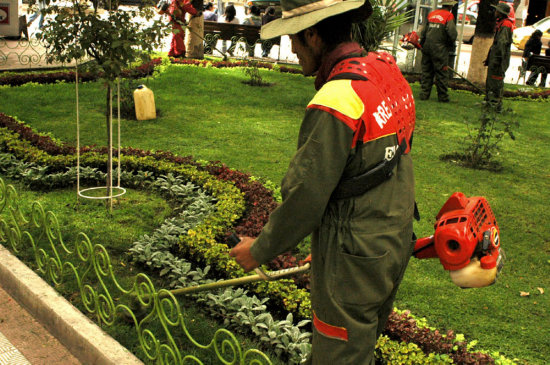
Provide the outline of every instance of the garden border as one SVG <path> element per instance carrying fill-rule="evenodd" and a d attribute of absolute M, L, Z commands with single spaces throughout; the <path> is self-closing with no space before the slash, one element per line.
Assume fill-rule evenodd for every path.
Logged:
<path fill-rule="evenodd" d="M 282 65 L 276 63 L 257 61 L 251 62 L 247 60 L 229 61 L 225 61 L 189 59 L 169 59 L 172 64 L 202 67 L 227 68 L 238 67 L 254 67 L 277 71 L 284 73 L 302 74 L 301 69 Z M 59 81 L 74 82 L 75 76 L 75 71 L 58 71 L 56 72 L 40 73 L 10 72 L 5 77 L 0 71 L 0 86 L 20 86 L 26 83 L 32 82 L 41 83 L 54 83 Z M 550 100 L 550 89 L 528 91 L 524 90 L 504 90 L 503 96 L 507 99 L 517 99 L 535 101 L 546 101 Z M 122 77 L 129 78 L 138 78 L 152 75 L 156 68 L 161 65 L 164 59 L 161 56 L 134 68 L 125 71 Z M 469 92 L 480 95 L 480 91 L 472 86 L 461 82 L 457 79 L 452 79 L 449 84 L 449 88 L 453 90 Z M 80 81 L 94 81 L 100 77 L 89 72 L 79 74 Z M 420 75 L 403 73 L 408 83 L 420 82 Z"/>

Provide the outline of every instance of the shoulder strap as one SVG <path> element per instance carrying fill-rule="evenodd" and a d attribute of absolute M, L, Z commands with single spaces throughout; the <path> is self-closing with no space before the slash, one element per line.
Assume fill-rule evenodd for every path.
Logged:
<path fill-rule="evenodd" d="M 356 196 L 360 196 L 389 179 L 393 175 L 393 170 L 400 160 L 401 156 L 407 148 L 407 142 L 402 140 L 393 157 L 388 160 L 385 159 L 374 167 L 361 175 L 340 181 L 331 196 L 331 200 L 347 199 Z"/>
<path fill-rule="evenodd" d="M 331 200 L 347 199 L 356 196 L 360 196 L 389 179 L 392 175 L 395 167 L 399 162 L 402 155 L 409 152 L 412 144 L 412 132 L 414 128 L 414 121 L 411 126 L 400 123 L 396 132 L 399 145 L 396 149 L 394 155 L 388 159 L 384 159 L 371 169 L 363 174 L 349 178 L 345 180 L 341 180 L 331 195 Z M 377 68 L 378 72 L 385 75 L 384 80 L 378 80 L 382 82 L 379 86 L 384 89 L 391 89 L 397 85 L 391 85 L 389 72 L 398 72 L 390 67 L 395 66 L 395 62 L 389 54 L 371 52 L 367 57 L 354 57 L 343 60 L 334 67 L 328 78 L 328 81 L 342 79 L 360 80 L 369 81 L 369 73 Z M 373 75 L 374 80 L 381 77 Z"/>

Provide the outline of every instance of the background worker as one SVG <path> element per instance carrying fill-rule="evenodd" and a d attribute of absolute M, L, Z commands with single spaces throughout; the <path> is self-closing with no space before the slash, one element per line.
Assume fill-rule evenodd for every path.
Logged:
<path fill-rule="evenodd" d="M 432 87 L 435 79 L 435 83 L 438 95 L 438 102 L 449 102 L 448 90 L 449 71 L 448 73 L 449 55 L 454 52 L 457 35 L 456 25 L 451 10 L 458 1 L 450 0 L 443 0 L 441 9 L 434 10 L 428 14 L 428 21 L 421 32 L 420 41 L 422 48 L 422 59 L 421 66 L 422 70 L 420 99 L 425 100 L 429 99 Z"/>
<path fill-rule="evenodd" d="M 281 0 L 282 18 L 271 21 L 261 28 L 261 39 L 269 39 L 288 34 L 304 75 L 316 75 L 315 86 L 317 93 L 307 106 L 298 137 L 298 147 L 281 184 L 283 202 L 270 216 L 269 220 L 257 238 L 243 237 L 230 253 L 245 270 L 251 270 L 289 250 L 311 233 L 312 270 L 311 275 L 311 296 L 313 315 L 313 333 L 312 364 L 374 364 L 374 350 L 377 339 L 384 328 L 397 290 L 412 252 L 412 225 L 415 208 L 413 165 L 409 151 L 415 120 L 414 101 L 410 87 L 400 72 L 393 57 L 386 53 L 367 53 L 351 39 L 351 23 L 365 20 L 373 12 L 369 0 L 333 0 L 329 3 L 316 0 Z M 381 174 L 366 174 L 378 166 Z"/>
<path fill-rule="evenodd" d="M 193 6 L 189 0 L 173 0 L 170 5 L 167 12 L 169 16 L 173 31 L 170 48 L 168 55 L 175 58 L 180 57 L 185 57 L 186 49 L 184 40 L 185 38 L 185 32 L 182 25 L 186 23 L 184 14 L 189 13 L 192 15 L 197 15 L 197 11 Z"/>
<path fill-rule="evenodd" d="M 485 101 L 486 105 L 493 108 L 497 111 L 502 111 L 502 99 L 505 73 L 508 67 L 510 62 L 512 38 L 512 34 L 515 27 L 513 23 L 509 18 L 510 6 L 504 3 L 500 3 L 497 5 L 491 5 L 495 10 L 495 16 L 497 21 L 494 39 L 486 60 L 483 65 L 488 66 L 486 82 L 486 92 Z"/>
<path fill-rule="evenodd" d="M 45 0 L 38 0 L 38 5 L 37 9 L 35 13 L 31 15 L 27 23 L 27 27 L 31 27 L 30 26 L 39 16 L 39 21 L 38 28 L 40 31 L 43 27 L 45 17 L 45 13 L 47 5 Z"/>

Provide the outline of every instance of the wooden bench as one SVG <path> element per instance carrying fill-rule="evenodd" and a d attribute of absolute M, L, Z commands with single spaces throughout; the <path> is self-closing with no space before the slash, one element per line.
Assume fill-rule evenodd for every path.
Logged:
<path fill-rule="evenodd" d="M 518 84 L 521 78 L 525 81 L 527 75 L 527 71 L 534 73 L 546 75 L 546 74 L 550 73 L 550 56 L 534 55 L 534 54 L 528 57 L 527 62 L 523 61 L 521 66 L 519 66 L 520 76 L 519 74 Z"/>
<path fill-rule="evenodd" d="M 204 21 L 204 52 L 207 54 L 211 54 L 216 46 L 218 40 L 231 41 L 231 43 L 227 51 L 232 56 L 238 42 L 243 42 L 250 57 L 254 57 L 254 51 L 256 43 L 261 42 L 262 52 L 268 54 L 274 44 L 280 45 L 280 37 L 268 40 L 260 40 L 260 26 L 228 23 L 209 21 Z"/>
<path fill-rule="evenodd" d="M 546 73 L 550 73 L 550 56 L 535 55 L 531 55 L 528 59 L 526 70 L 532 71 L 537 70 L 541 72 L 543 72 L 542 68 L 543 69 L 544 69 Z"/>

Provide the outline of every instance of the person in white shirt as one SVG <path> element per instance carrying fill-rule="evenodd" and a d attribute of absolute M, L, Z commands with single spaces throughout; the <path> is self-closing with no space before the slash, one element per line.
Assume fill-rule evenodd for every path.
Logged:
<path fill-rule="evenodd" d="M 237 24 L 239 24 L 240 23 L 238 18 L 236 18 L 236 10 L 234 6 L 232 5 L 228 5 L 225 9 L 224 16 L 218 21 L 221 22 Z"/>
<path fill-rule="evenodd" d="M 214 6 L 212 2 L 208 2 L 205 7 L 203 13 L 205 22 L 206 21 L 218 21 L 218 15 L 214 8 Z"/>

